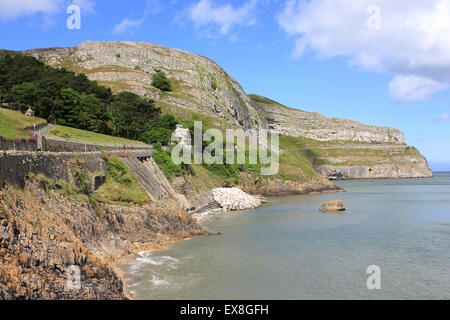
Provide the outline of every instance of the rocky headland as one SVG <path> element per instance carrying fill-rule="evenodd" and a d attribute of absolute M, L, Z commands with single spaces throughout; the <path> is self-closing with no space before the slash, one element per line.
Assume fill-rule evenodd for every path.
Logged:
<path fill-rule="evenodd" d="M 280 169 L 277 175 L 265 177 L 243 166 L 238 167 L 232 179 L 223 179 L 222 172 L 212 171 L 199 165 L 192 165 L 193 174 L 171 177 L 165 175 L 149 153 L 123 158 L 124 166 L 134 172 L 135 178 L 140 184 L 139 190 L 148 194 L 148 200 L 142 205 L 132 202 L 120 205 L 94 200 L 91 195 L 100 185 L 108 181 L 108 167 L 100 152 L 81 155 L 72 160 L 73 154 L 56 155 L 38 152 L 23 155 L 2 153 L 0 159 L 0 256 L 0 299 L 131 299 L 116 267 L 138 251 L 162 249 L 165 244 L 196 235 L 208 235 L 199 222 L 205 213 L 256 208 L 261 204 L 261 197 L 343 191 L 329 180 L 364 178 L 397 178 L 428 177 L 432 175 L 426 160 L 416 148 L 405 145 L 404 133 L 392 128 L 369 126 L 351 120 L 327 118 L 317 113 L 288 108 L 272 100 L 256 95 L 247 95 L 237 81 L 219 66 L 205 57 L 153 44 L 129 42 L 97 42 L 89 41 L 72 48 L 35 49 L 24 52 L 54 67 L 64 67 L 110 88 L 115 92 L 129 91 L 154 99 L 163 112 L 170 113 L 184 121 L 200 117 L 208 127 L 217 128 L 267 129 L 280 134 Z M 51 189 L 47 183 L 26 178 L 29 173 L 42 174 L 48 177 L 62 180 L 78 189 L 86 184 L 87 194 L 68 192 L 73 188 L 54 182 Z M 173 92 L 164 92 L 152 86 L 152 76 L 158 70 L 163 70 L 173 84 Z M 120 185 L 112 184 L 112 188 L 102 192 L 116 192 L 120 197 Z"/>
<path fill-rule="evenodd" d="M 87 41 L 75 47 L 36 49 L 23 52 L 55 67 L 63 67 L 76 73 L 84 73 L 91 80 L 95 80 L 116 92 L 129 91 L 154 99 L 163 110 L 180 117 L 189 118 L 194 114 L 201 114 L 210 126 L 219 128 L 240 127 L 246 129 L 267 129 L 291 137 L 303 139 L 303 148 L 310 150 L 312 163 L 318 172 L 331 179 L 371 177 L 385 178 L 427 177 L 431 176 L 426 160 L 417 150 L 406 150 L 404 133 L 394 128 L 365 125 L 352 120 L 335 118 L 327 118 L 318 113 L 289 108 L 262 96 L 246 94 L 238 82 L 217 64 L 205 57 L 180 50 L 149 43 L 135 42 L 109 42 Z M 163 92 L 152 86 L 152 76 L 157 70 L 163 70 L 171 80 L 175 88 L 174 92 Z M 333 154 L 324 154 L 322 147 L 331 147 L 346 151 Z M 352 147 L 359 144 L 365 148 L 364 152 Z M 379 147 L 385 148 L 386 154 L 379 155 Z M 354 160 L 362 160 L 357 164 L 350 163 Z"/>

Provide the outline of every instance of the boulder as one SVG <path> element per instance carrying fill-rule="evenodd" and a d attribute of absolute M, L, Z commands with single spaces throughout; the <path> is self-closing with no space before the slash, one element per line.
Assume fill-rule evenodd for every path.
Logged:
<path fill-rule="evenodd" d="M 346 210 L 342 201 L 340 200 L 330 200 L 332 201 L 328 201 L 323 204 L 322 205 L 319 210 L 323 212 L 335 212 L 344 211 Z"/>

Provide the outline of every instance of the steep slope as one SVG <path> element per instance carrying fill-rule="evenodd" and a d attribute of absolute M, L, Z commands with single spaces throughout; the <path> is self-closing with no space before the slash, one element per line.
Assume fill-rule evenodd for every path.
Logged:
<path fill-rule="evenodd" d="M 228 126 L 239 126 L 247 128 L 259 127 L 261 121 L 260 117 L 238 82 L 229 75 L 215 63 L 206 58 L 179 50 L 148 43 L 122 42 L 96 42 L 88 41 L 72 48 L 55 48 L 30 50 L 25 53 L 56 67 L 64 67 L 77 73 L 85 73 L 90 80 L 96 80 L 100 83 L 110 87 L 115 91 L 127 90 L 143 96 L 151 97 L 167 107 L 176 110 L 180 108 L 216 117 L 219 125 Z M 152 78 L 156 68 L 165 72 L 172 81 L 174 88 L 174 92 L 163 92 L 151 86 Z"/>
<path fill-rule="evenodd" d="M 318 113 L 308 112 L 296 109 L 289 108 L 269 99 L 256 95 L 249 95 L 255 107 L 259 108 L 263 113 L 267 120 L 267 124 L 269 129 L 277 131 L 281 134 L 297 137 L 301 136 L 323 142 L 326 141 L 349 141 L 359 143 L 381 143 L 404 144 L 405 140 L 404 134 L 395 128 L 371 126 L 365 125 L 352 120 L 336 118 L 328 118 Z"/>
<path fill-rule="evenodd" d="M 432 175 L 425 158 L 414 148 L 406 146 L 404 134 L 397 129 L 386 127 L 369 126 L 348 119 L 327 118 L 320 114 L 289 108 L 267 98 L 256 95 L 247 95 L 237 81 L 216 64 L 207 58 L 179 50 L 148 43 L 122 42 L 96 42 L 88 41 L 72 48 L 54 48 L 30 50 L 25 52 L 55 67 L 64 67 L 77 73 L 85 73 L 89 79 L 94 80 L 117 91 L 131 91 L 141 95 L 153 98 L 164 111 L 172 113 L 183 119 L 190 119 L 195 115 L 206 121 L 209 126 L 223 128 L 231 127 L 254 128 L 259 129 L 266 128 L 297 139 L 296 148 L 309 155 L 309 159 L 316 170 L 329 179 L 428 177 Z M 155 69 L 163 70 L 171 80 L 174 92 L 163 92 L 151 85 Z"/>
<path fill-rule="evenodd" d="M 417 149 L 406 145 L 404 134 L 397 129 L 386 127 L 368 126 L 348 119 L 327 118 L 320 114 L 288 108 L 274 101 L 258 95 L 250 95 L 254 105 L 262 110 L 267 119 L 269 129 L 291 137 L 296 137 L 301 148 L 309 150 L 311 156 L 310 160 L 317 171 L 330 180 L 370 178 L 412 178 L 431 177 L 432 173 L 429 168 L 426 160 Z"/>

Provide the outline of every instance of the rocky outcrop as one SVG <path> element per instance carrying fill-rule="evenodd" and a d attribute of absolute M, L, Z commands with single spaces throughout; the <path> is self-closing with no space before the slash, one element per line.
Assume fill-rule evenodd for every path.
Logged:
<path fill-rule="evenodd" d="M 263 196 L 266 197 L 271 197 L 291 195 L 297 195 L 332 192 L 340 192 L 344 190 L 336 186 L 328 180 L 319 176 L 315 179 L 311 179 L 307 182 L 295 181 L 279 178 L 268 177 L 263 181 L 261 181 L 262 178 L 251 175 L 247 173 L 240 173 L 244 180 L 240 186 L 242 190 L 250 194 Z"/>
<path fill-rule="evenodd" d="M 69 200 L 56 191 L 45 191 L 35 184 L 27 182 L 24 190 L 8 187 L 0 190 L 0 300 L 17 299 L 125 299 L 129 296 L 115 268 L 115 264 L 121 263 L 130 255 L 139 251 L 160 248 L 165 244 L 194 235 L 205 234 L 197 223 L 185 212 L 177 207 L 124 207 Z"/>
<path fill-rule="evenodd" d="M 322 205 L 319 210 L 323 212 L 341 212 L 346 210 L 342 201 L 340 200 L 332 200 L 328 201 L 323 204 Z"/>
<path fill-rule="evenodd" d="M 55 48 L 30 50 L 25 53 L 56 67 L 64 67 L 77 72 L 84 72 L 90 80 L 94 80 L 111 87 L 115 91 L 128 91 L 160 101 L 168 105 L 182 108 L 216 117 L 227 126 L 240 126 L 246 128 L 258 128 L 263 121 L 238 82 L 215 63 L 204 57 L 179 50 L 148 43 L 126 42 L 103 42 L 87 41 L 73 48 Z M 152 79 L 155 69 L 163 70 L 176 86 L 178 91 L 172 93 L 162 93 L 151 85 Z"/>
<path fill-rule="evenodd" d="M 289 108 L 267 99 L 268 103 L 264 103 L 253 100 L 253 103 L 257 105 L 264 113 L 267 120 L 267 125 L 270 130 L 274 130 L 284 135 L 309 138 L 319 141 L 349 141 L 361 143 L 369 143 L 378 144 L 382 143 L 401 144 L 405 144 L 405 137 L 403 133 L 396 129 L 387 127 L 381 127 L 365 125 L 352 120 L 335 118 L 328 118 L 318 113 L 310 112 Z M 266 101 L 265 98 L 259 97 L 260 101 Z"/>
<path fill-rule="evenodd" d="M 428 178 L 433 176 L 432 172 L 429 168 L 425 161 L 421 163 L 416 163 L 413 165 L 389 163 L 387 164 L 372 165 L 366 166 L 361 165 L 347 166 L 338 166 L 325 165 L 317 167 L 316 170 L 328 179 L 333 180 L 364 179 L 375 179 L 390 178 L 394 179 L 399 178 Z"/>
<path fill-rule="evenodd" d="M 315 162 L 315 169 L 325 177 L 331 180 L 360 179 L 395 178 L 423 178 L 432 177 L 432 171 L 429 169 L 426 158 L 420 154 L 418 150 L 412 147 L 405 146 L 383 145 L 341 145 L 339 146 L 324 146 L 312 148 L 312 151 L 316 157 Z"/>
<path fill-rule="evenodd" d="M 398 147 L 406 147 L 404 134 L 395 128 L 365 125 L 351 120 L 335 118 L 328 118 L 318 113 L 289 108 L 269 99 L 256 95 L 246 95 L 239 83 L 219 66 L 205 57 L 148 43 L 124 42 L 100 42 L 88 41 L 72 48 L 55 48 L 30 50 L 25 52 L 55 67 L 64 67 L 77 73 L 84 72 L 90 80 L 96 80 L 115 91 L 131 91 L 143 96 L 153 98 L 163 110 L 190 118 L 195 112 L 209 117 L 210 125 L 221 128 L 236 127 L 247 129 L 268 129 L 287 136 L 301 137 L 306 140 L 306 148 L 330 143 L 339 145 L 344 148 L 351 149 L 353 144 L 364 144 L 370 147 L 379 146 L 394 150 Z M 419 152 L 411 157 L 411 168 L 399 165 L 399 161 L 390 161 L 378 164 L 377 174 L 373 174 L 373 163 L 348 163 L 346 157 L 327 157 L 330 161 L 323 163 L 314 163 L 315 167 L 327 177 L 378 177 L 388 178 L 429 176 L 429 167 L 423 168 L 421 164 L 423 158 Z M 156 69 L 163 70 L 174 84 L 174 92 L 164 93 L 150 85 Z M 365 171 L 369 173 L 353 174 L 349 172 Z M 358 158 L 358 153 L 354 153 L 352 158 Z"/>

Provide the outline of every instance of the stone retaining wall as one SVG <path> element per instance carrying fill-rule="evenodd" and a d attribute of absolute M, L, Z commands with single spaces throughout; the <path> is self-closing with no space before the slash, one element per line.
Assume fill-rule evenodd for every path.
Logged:
<path fill-rule="evenodd" d="M 17 152 L 0 152 L 0 188 L 6 183 L 23 187 L 28 173 L 38 174 L 42 174 L 53 180 L 64 180 L 77 184 L 77 176 L 81 173 L 89 177 L 94 189 L 103 183 L 104 179 L 95 177 L 97 176 L 101 177 L 106 175 L 106 163 L 101 157 L 101 153 L 58 153 L 28 152 L 19 151 Z"/>
<path fill-rule="evenodd" d="M 68 141 L 56 140 L 43 137 L 43 150 L 50 152 L 92 152 L 105 150 L 109 151 L 122 150 L 147 150 L 151 148 L 151 145 L 138 146 L 122 145 L 108 146 L 91 144 L 72 142 Z"/>
<path fill-rule="evenodd" d="M 36 151 L 38 150 L 37 145 L 37 141 L 31 140 L 27 141 L 23 140 L 19 142 L 14 140 L 6 140 L 2 137 L 0 135 L 0 150 L 4 150 L 23 151 Z"/>

